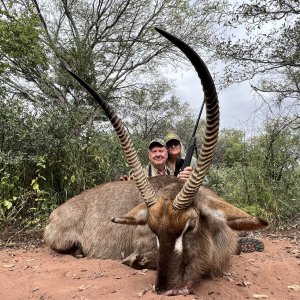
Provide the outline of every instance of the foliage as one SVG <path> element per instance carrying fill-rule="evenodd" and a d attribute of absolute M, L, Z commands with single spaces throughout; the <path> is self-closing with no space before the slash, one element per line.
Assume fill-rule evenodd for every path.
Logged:
<path fill-rule="evenodd" d="M 235 161 L 230 159 L 225 155 L 211 170 L 209 176 L 211 186 L 221 195 L 250 213 L 256 213 L 267 218 L 275 224 L 285 222 L 288 220 L 291 222 L 296 221 L 300 214 L 299 204 L 300 194 L 300 183 L 299 181 L 300 169 L 299 159 L 300 155 L 299 151 L 300 147 L 299 132 L 295 132 L 289 128 L 283 126 L 284 122 L 275 124 L 274 122 L 269 122 L 265 128 L 267 132 L 248 141 L 240 140 L 235 138 L 240 135 L 240 131 L 222 132 L 221 138 L 227 145 L 226 150 L 233 154 L 236 149 L 244 149 L 239 151 Z M 227 138 L 231 143 L 226 143 Z"/>
<path fill-rule="evenodd" d="M 231 167 L 238 162 L 243 164 L 244 156 L 244 134 L 241 130 L 223 129 L 219 137 L 217 148 L 215 152 L 214 159 L 214 165 L 220 167 L 223 165 L 227 167 Z"/>
<path fill-rule="evenodd" d="M 98 183 L 116 179 L 128 171 L 128 167 L 123 157 L 121 148 L 114 134 L 104 121 L 101 111 L 94 102 L 68 74 L 60 62 L 65 61 L 70 67 L 98 90 L 107 100 L 124 114 L 124 103 L 120 100 L 132 95 L 133 100 L 126 103 L 129 111 L 137 105 L 140 97 L 144 97 L 143 106 L 150 97 L 145 92 L 149 86 L 148 79 L 158 74 L 165 59 L 174 58 L 174 62 L 181 60 L 170 44 L 153 31 L 153 26 L 161 26 L 170 31 L 176 27 L 177 34 L 189 41 L 194 41 L 195 45 L 206 44 L 211 31 L 209 25 L 214 20 L 206 18 L 209 11 L 216 10 L 213 6 L 202 9 L 211 0 L 194 2 L 171 0 L 160 0 L 155 2 L 126 0 L 94 2 L 86 1 L 19 1 L 11 0 L 0 3 L 0 44 L 1 66 L 0 79 L 2 91 L 0 100 L 1 104 L 0 152 L 1 188 L 0 194 L 1 220 L 5 222 L 33 222 L 38 223 L 44 219 L 54 207 L 75 194 Z M 133 114 L 128 124 L 144 163 L 146 163 L 147 140 L 156 135 L 161 135 L 162 129 L 161 118 L 152 123 L 152 130 L 139 130 Z M 166 107 L 170 105 L 169 112 L 180 111 L 180 104 L 174 96 L 164 97 L 167 92 L 171 94 L 160 73 L 160 81 L 156 82 L 162 93 L 156 95 L 156 105 L 152 112 L 162 116 Z M 174 127 L 177 116 L 165 118 L 167 124 Z M 201 40 L 194 35 L 195 31 L 201 32 Z"/>
<path fill-rule="evenodd" d="M 45 110 L 40 114 L 34 112 L 21 101 L 10 101 L 9 105 L 3 101 L 4 105 L 0 107 L 0 220 L 4 224 L 42 225 L 49 214 L 55 207 L 74 195 L 97 184 L 117 179 L 129 171 L 119 142 L 114 132 L 102 126 L 103 122 L 95 122 L 90 126 L 86 127 L 85 112 L 80 109 L 63 112 L 55 108 Z M 220 135 L 220 140 L 217 151 L 218 155 L 209 174 L 209 181 L 212 188 L 227 199 L 247 211 L 267 218 L 276 224 L 295 220 L 299 214 L 300 187 L 298 178 L 300 174 L 299 159 L 299 133 L 285 126 L 285 122 L 271 122 L 266 124 L 264 133 L 245 141 L 243 132 L 236 130 L 223 130 Z M 138 135 L 133 135 L 133 140 L 143 164 L 147 163 L 147 141 Z"/>
<path fill-rule="evenodd" d="M 234 82 L 239 82 L 249 80 L 254 91 L 259 95 L 262 102 L 260 113 L 264 115 L 264 120 L 267 117 L 273 119 L 275 114 L 278 118 L 293 116 L 294 127 L 299 127 L 299 117 L 300 95 L 299 91 L 300 75 L 300 52 L 299 48 L 300 32 L 300 12 L 298 0 L 262 0 L 241 1 L 236 4 L 229 3 L 224 13 L 221 23 L 227 27 L 223 35 L 219 35 L 214 44 L 216 50 L 216 54 L 225 64 L 225 75 L 223 78 L 223 83 L 228 85 Z"/>
<path fill-rule="evenodd" d="M 223 24 L 228 28 L 215 41 L 216 55 L 226 63 L 225 69 L 226 73 L 223 83 L 227 84 L 249 80 L 252 87 L 261 98 L 260 113 L 265 121 L 265 132 L 246 142 L 238 132 L 229 132 L 229 136 L 221 135 L 216 159 L 217 163 L 211 174 L 216 189 L 243 207 L 253 209 L 253 205 L 265 211 L 274 222 L 280 222 L 287 219 L 294 220 L 299 216 L 299 203 L 300 184 L 298 179 L 299 175 L 299 106 L 300 102 L 299 83 L 299 59 L 300 55 L 299 46 L 300 27 L 299 12 L 299 1 L 291 0 L 278 1 L 264 0 L 249 0 L 236 3 L 229 2 L 222 16 Z"/>
<path fill-rule="evenodd" d="M 191 135 L 195 119 L 187 103 L 182 104 L 177 97 L 170 95 L 170 85 L 165 80 L 156 80 L 152 83 L 146 84 L 142 90 L 134 88 L 126 94 L 126 103 L 122 106 L 126 108 L 121 111 L 122 120 L 123 119 L 130 132 L 141 137 L 141 138 L 149 141 L 155 138 L 159 137 L 163 138 L 168 132 L 177 132 L 181 137 L 191 138 L 185 133 L 190 132 Z"/>
<path fill-rule="evenodd" d="M 85 128 L 84 112 L 79 111 L 62 112 L 56 109 L 44 111 L 41 115 L 31 112 L 22 102 L 14 101 L 0 108 L 0 194 L 0 221 L 7 223 L 17 222 L 26 223 L 31 222 L 42 223 L 54 208 L 82 190 L 92 187 L 98 183 L 117 179 L 128 170 L 119 141 L 114 133 L 105 129 Z M 137 149 L 143 149 L 141 156 L 146 160 L 145 152 L 146 146 L 142 143 L 136 143 Z M 80 136 L 76 131 L 82 126 Z"/>
<path fill-rule="evenodd" d="M 211 25 L 215 19 L 214 14 L 207 18 L 210 12 L 216 11 L 218 5 L 211 5 L 211 0 L 197 1 L 160 0 L 153 2 L 145 0 L 133 1 L 122 0 L 112 1 L 50 1 L 39 0 L 21 1 L 9 0 L 6 5 L 3 1 L 0 6 L 3 18 L 1 19 L 2 49 L 1 55 L 5 58 L 6 67 L 18 71 L 17 81 L 13 72 L 0 76 L 0 80 L 4 87 L 9 87 L 10 92 L 20 95 L 32 103 L 41 102 L 45 105 L 53 103 L 64 106 L 75 105 L 94 105 L 78 85 L 70 77 L 62 67 L 62 61 L 68 64 L 71 68 L 112 102 L 117 102 L 131 87 L 142 88 L 144 84 L 145 74 L 163 77 L 161 66 L 166 60 L 175 62 L 182 60 L 180 55 L 172 48 L 170 43 L 163 39 L 154 30 L 155 26 L 161 27 L 169 31 L 176 29 L 176 34 L 197 46 L 208 45 L 213 32 Z"/>
<path fill-rule="evenodd" d="M 45 68 L 47 61 L 44 54 L 44 50 L 41 44 L 40 35 L 41 31 L 39 27 L 39 19 L 37 15 L 33 13 L 31 9 L 27 10 L 21 10 L 18 15 L 14 10 L 10 13 L 4 10 L 0 10 L 0 42 L 1 72 L 4 72 L 7 67 L 12 74 L 16 74 L 19 72 L 24 72 L 39 67 Z M 10 60 L 14 60 L 14 64 L 10 64 Z"/>

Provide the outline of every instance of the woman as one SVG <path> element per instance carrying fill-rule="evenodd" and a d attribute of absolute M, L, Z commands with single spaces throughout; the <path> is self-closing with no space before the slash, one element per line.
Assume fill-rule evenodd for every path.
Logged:
<path fill-rule="evenodd" d="M 173 133 L 169 133 L 165 138 L 165 142 L 167 147 L 168 153 L 168 158 L 166 164 L 166 166 L 170 174 L 170 175 L 174 175 L 177 176 L 183 180 L 186 181 L 197 163 L 197 159 L 193 156 L 192 158 L 190 166 L 179 172 L 179 170 L 182 165 L 185 158 L 185 152 L 184 147 L 178 135 Z M 208 180 L 206 176 L 202 184 L 206 186 L 208 185 Z"/>
<path fill-rule="evenodd" d="M 177 175 L 176 170 L 178 173 L 178 166 L 182 165 L 183 162 L 185 158 L 185 154 L 184 147 L 178 135 L 173 133 L 169 133 L 165 138 L 165 142 L 167 147 L 168 153 L 168 158 L 166 164 L 167 168 L 169 171 L 171 175 Z M 190 167 L 185 168 L 185 170 L 181 172 L 188 171 L 188 176 L 191 172 L 195 165 L 196 165 L 197 161 L 193 156 L 192 158 Z M 177 176 L 180 177 L 179 175 L 184 175 L 180 174 Z M 176 167 L 177 164 L 177 169 Z"/>

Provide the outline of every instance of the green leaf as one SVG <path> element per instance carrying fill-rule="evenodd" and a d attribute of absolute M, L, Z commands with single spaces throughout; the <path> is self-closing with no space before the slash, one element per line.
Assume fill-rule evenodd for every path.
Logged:
<path fill-rule="evenodd" d="M 70 179 L 72 183 L 74 183 L 76 179 L 75 175 L 72 175 Z"/>
<path fill-rule="evenodd" d="M 39 190 L 39 185 L 36 181 L 33 185 L 33 190 L 35 190 L 35 191 Z"/>
<path fill-rule="evenodd" d="M 8 201 L 9 200 L 4 200 L 4 202 L 3 203 L 6 208 L 9 209 L 12 207 L 12 202 Z"/>

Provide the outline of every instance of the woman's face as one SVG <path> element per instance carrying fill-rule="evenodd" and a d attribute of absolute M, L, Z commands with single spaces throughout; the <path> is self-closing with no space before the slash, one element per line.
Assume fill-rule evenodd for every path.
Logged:
<path fill-rule="evenodd" d="M 166 145 L 167 145 L 168 154 L 171 155 L 176 156 L 174 155 L 179 156 L 181 152 L 181 146 L 179 141 L 177 140 L 172 140 L 168 141 Z"/>

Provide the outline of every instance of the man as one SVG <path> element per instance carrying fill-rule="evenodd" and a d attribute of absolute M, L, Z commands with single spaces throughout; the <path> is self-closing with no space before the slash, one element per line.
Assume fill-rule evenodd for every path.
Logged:
<path fill-rule="evenodd" d="M 166 166 L 166 162 L 168 157 L 168 152 L 164 140 L 157 138 L 150 142 L 148 147 L 149 149 L 148 154 L 149 162 L 148 166 L 145 167 L 145 171 L 148 177 L 150 177 L 160 175 L 170 175 L 170 173 Z"/>
<path fill-rule="evenodd" d="M 144 169 L 147 176 L 147 177 L 151 177 L 161 175 L 170 175 L 170 173 L 166 166 L 166 162 L 168 157 L 168 152 L 166 146 L 166 145 L 163 139 L 156 138 L 149 143 L 148 150 L 149 148 L 148 153 L 149 163 Z M 129 172 L 129 176 L 126 175 L 121 177 L 120 180 L 125 181 L 134 179 L 131 173 L 132 172 Z"/>
<path fill-rule="evenodd" d="M 170 158 L 170 154 L 169 149 L 174 148 L 173 146 L 166 145 L 165 140 L 158 138 L 156 138 L 149 143 L 148 149 L 148 153 L 149 163 L 144 169 L 147 177 L 151 177 L 159 175 L 174 175 L 174 170 L 167 164 Z M 192 167 L 188 166 L 185 169 L 178 173 L 177 177 L 184 181 L 187 180 L 192 171 Z M 124 181 L 133 179 L 133 177 L 130 170 L 128 177 L 127 175 L 120 177 L 120 180 Z M 192 162 L 193 166 L 198 161 L 193 157 Z M 179 146 L 179 155 L 183 146 Z M 174 141 L 177 139 L 168 140 L 169 143 Z M 180 141 L 177 143 L 181 143 Z M 174 151 L 176 152 L 176 148 Z"/>

